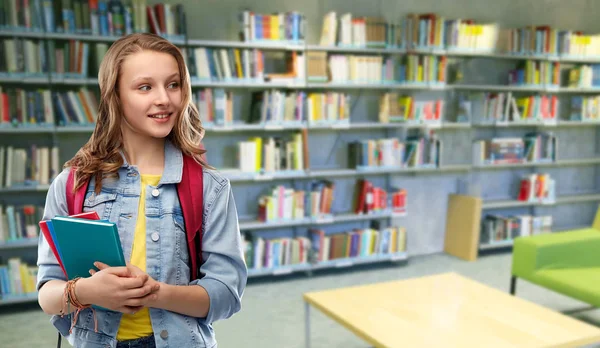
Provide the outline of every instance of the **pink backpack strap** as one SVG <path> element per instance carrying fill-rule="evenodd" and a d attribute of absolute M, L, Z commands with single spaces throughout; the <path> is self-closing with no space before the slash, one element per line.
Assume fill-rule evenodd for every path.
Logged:
<path fill-rule="evenodd" d="M 201 254 L 202 246 L 203 222 L 203 167 L 190 156 L 184 155 L 183 159 L 183 170 L 181 182 L 177 186 L 177 191 L 183 214 L 186 231 L 188 248 L 191 265 L 191 280 L 197 279 L 199 267 L 202 262 Z"/>
<path fill-rule="evenodd" d="M 66 197 L 68 212 L 69 215 L 74 215 L 79 214 L 83 212 L 83 204 L 87 190 L 87 188 L 89 181 L 83 185 L 75 192 L 73 192 L 73 189 L 75 182 L 74 178 L 76 169 L 72 167 L 67 178 L 66 189 Z"/>

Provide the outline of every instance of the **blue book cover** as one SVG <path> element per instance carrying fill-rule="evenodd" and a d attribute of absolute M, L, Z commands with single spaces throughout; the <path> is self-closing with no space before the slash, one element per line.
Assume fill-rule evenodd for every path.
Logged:
<path fill-rule="evenodd" d="M 60 246 L 58 245 L 56 236 L 53 225 L 52 220 L 47 220 L 46 223 L 48 230 L 50 233 L 54 244 L 59 255 L 61 260 L 63 260 L 63 256 L 61 252 Z"/>
<path fill-rule="evenodd" d="M 63 262 L 68 278 L 73 279 L 77 277 L 90 277 L 89 270 L 94 268 L 93 262 L 100 261 L 112 267 L 126 266 L 118 231 L 116 224 L 106 221 L 94 220 L 66 217 L 56 217 L 51 220 L 56 240 L 56 244 L 60 251 L 61 258 Z"/>

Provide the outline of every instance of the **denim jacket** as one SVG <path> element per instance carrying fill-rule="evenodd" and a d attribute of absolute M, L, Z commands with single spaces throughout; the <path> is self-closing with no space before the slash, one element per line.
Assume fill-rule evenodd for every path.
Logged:
<path fill-rule="evenodd" d="M 210 298 L 210 310 L 205 318 L 196 318 L 157 308 L 149 308 L 157 348 L 175 347 L 217 347 L 212 322 L 228 318 L 241 309 L 241 301 L 247 278 L 247 270 L 244 260 L 236 207 L 229 181 L 213 170 L 204 169 L 203 180 L 204 191 L 202 261 L 198 279 L 190 281 L 189 256 L 183 217 L 177 194 L 176 185 L 182 178 L 183 157 L 181 151 L 167 141 L 165 145 L 165 162 L 163 174 L 157 187 L 146 186 L 146 217 L 147 273 L 157 281 L 175 285 L 203 286 Z M 117 224 L 125 260 L 130 260 L 141 185 L 139 170 L 125 161 L 118 173 L 119 179 L 105 178 L 99 195 L 94 193 L 95 181 L 91 179 L 84 203 L 83 212 L 96 211 L 101 219 L 106 219 Z M 51 321 L 75 348 L 116 347 L 116 337 L 120 324 L 122 313 L 106 310 L 96 310 L 98 332 L 94 332 L 94 321 L 92 309 L 81 310 L 73 332 L 69 334 L 71 316 L 53 316 Z M 45 238 L 40 234 L 38 249 L 38 290 L 46 282 L 53 279 L 66 280 L 64 275 Z M 65 191 L 69 169 L 64 169 L 52 183 L 47 194 L 44 219 L 49 219 L 57 215 L 68 216 Z"/>

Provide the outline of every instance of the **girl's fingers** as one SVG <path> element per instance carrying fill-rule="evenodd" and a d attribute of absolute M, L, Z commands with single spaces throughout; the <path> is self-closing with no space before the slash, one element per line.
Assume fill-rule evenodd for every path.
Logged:
<path fill-rule="evenodd" d="M 97 261 L 95 263 L 94 261 L 94 266 L 95 266 L 100 270 L 102 270 L 111 267 L 101 262 Z"/>

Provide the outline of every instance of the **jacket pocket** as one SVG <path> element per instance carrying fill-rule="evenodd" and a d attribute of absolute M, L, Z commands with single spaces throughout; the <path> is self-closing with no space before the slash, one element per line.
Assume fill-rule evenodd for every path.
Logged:
<path fill-rule="evenodd" d="M 95 211 L 98 215 L 100 219 L 109 220 L 112 210 L 112 209 L 117 197 L 117 193 L 110 192 L 106 192 L 102 191 L 98 194 L 92 191 L 87 194 L 83 204 L 83 211 L 88 212 Z"/>

